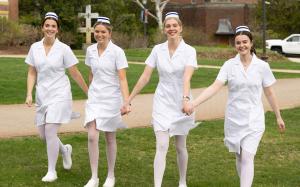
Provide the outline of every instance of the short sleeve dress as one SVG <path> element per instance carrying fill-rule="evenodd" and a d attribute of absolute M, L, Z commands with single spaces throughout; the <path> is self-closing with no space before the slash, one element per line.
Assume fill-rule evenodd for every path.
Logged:
<path fill-rule="evenodd" d="M 96 128 L 99 130 L 109 132 L 115 132 L 118 128 L 122 128 L 127 127 L 122 121 L 120 110 L 122 103 L 122 94 L 121 94 L 119 78 L 118 74 L 118 70 L 128 68 L 128 65 L 124 51 L 119 47 L 110 41 L 107 47 L 100 57 L 98 54 L 97 44 L 94 44 L 87 48 L 85 64 L 90 67 L 93 75 L 93 79 L 90 85 L 88 93 L 88 99 L 86 103 L 85 112 L 85 126 L 90 122 L 94 120 L 96 121 Z"/>
<path fill-rule="evenodd" d="M 154 128 L 154 131 L 169 131 L 170 136 L 177 135 L 187 135 L 189 132 L 189 130 L 195 127 L 195 121 L 194 114 L 190 116 L 185 115 L 182 111 L 183 91 L 183 83 L 184 73 L 185 67 L 189 66 L 197 68 L 196 52 L 195 49 L 187 44 L 182 40 L 171 58 L 170 57 L 168 47 L 168 42 L 163 43 L 155 46 L 147 59 L 145 63 L 149 66 L 153 68 L 157 68 L 159 76 L 159 82 L 156 89 L 154 96 L 152 118 L 152 124 Z"/>
<path fill-rule="evenodd" d="M 48 54 L 46 56 L 42 38 L 42 40 L 33 44 L 32 45 L 26 58 L 25 61 L 28 65 L 35 67 L 37 72 L 36 93 L 36 113 L 35 122 L 37 126 L 42 125 L 48 123 L 67 123 L 71 120 L 72 108 L 72 98 L 70 82 L 65 72 L 66 69 L 78 63 L 78 61 L 76 57 L 70 48 L 70 47 L 56 39 Z"/>
<path fill-rule="evenodd" d="M 225 115 L 225 122 L 224 129 L 225 135 L 224 142 L 230 152 L 235 152 L 240 153 L 240 148 L 244 149 L 252 154 L 256 154 L 257 149 L 265 128 L 265 122 L 264 111 L 262 101 L 262 93 L 264 87 L 268 87 L 275 83 L 276 80 L 269 66 L 269 64 L 259 59 L 253 54 L 252 60 L 246 72 L 241 62 L 239 54 L 235 57 L 225 62 L 220 71 L 217 77 L 217 80 L 228 83 L 228 89 L 229 93 L 228 98 Z"/>

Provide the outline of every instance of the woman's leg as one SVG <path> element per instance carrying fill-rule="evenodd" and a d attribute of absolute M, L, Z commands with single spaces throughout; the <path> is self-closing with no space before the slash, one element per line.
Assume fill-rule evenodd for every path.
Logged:
<path fill-rule="evenodd" d="M 164 131 L 157 131 L 156 133 L 155 131 L 156 139 L 156 152 L 154 162 L 154 179 L 155 187 L 161 187 L 163 177 L 166 164 L 166 155 L 168 150 L 169 144 L 169 133 Z"/>
<path fill-rule="evenodd" d="M 88 127 L 88 147 L 90 163 L 91 171 L 92 175 L 92 179 L 98 180 L 98 168 L 99 150 L 98 144 L 99 138 L 99 132 L 96 128 L 96 122 L 94 121 L 92 122 L 90 122 L 87 127 Z"/>
<path fill-rule="evenodd" d="M 42 141 L 43 140 L 46 144 L 45 130 L 45 124 L 43 125 L 39 125 L 38 127 L 39 135 Z"/>
<path fill-rule="evenodd" d="M 179 181 L 179 185 L 186 186 L 186 176 L 187 170 L 188 158 L 188 154 L 186 144 L 186 136 L 180 135 L 181 136 L 177 135 L 179 136 L 175 136 L 175 140 L 177 155 L 177 162 L 179 170 L 180 179 Z"/>
<path fill-rule="evenodd" d="M 241 171 L 241 154 L 236 153 L 236 170 L 239 177 L 240 179 Z"/>
<path fill-rule="evenodd" d="M 41 139 L 47 143 L 46 134 L 46 125 L 47 125 L 47 137 L 53 137 L 51 134 L 54 134 L 54 137 L 56 132 L 56 137 L 58 129 L 55 129 L 58 127 L 59 129 L 59 124 L 45 124 L 45 125 L 42 125 L 38 126 L 38 128 L 39 134 Z M 72 149 L 71 151 L 72 148 L 68 148 L 70 149 L 69 151 L 65 145 L 63 145 L 63 144 L 59 138 L 57 137 L 57 139 L 57 140 L 59 144 L 59 149 L 63 156 L 64 167 L 67 169 L 70 169 L 72 165 L 71 153 Z M 51 151 L 50 152 L 52 155 L 52 151 L 47 149 L 48 150 L 47 152 Z M 53 166 L 51 166 L 52 169 L 49 170 L 53 170 L 53 167 Z M 55 160 L 55 158 L 54 158 L 50 160 Z M 53 127 L 50 127 L 54 125 L 54 129 Z M 71 145 L 67 145 L 70 147 L 71 147 Z M 54 171 L 49 171 L 52 172 Z M 54 167 L 55 169 L 55 166 Z"/>
<path fill-rule="evenodd" d="M 108 167 L 108 171 L 106 180 L 103 186 L 106 187 L 106 186 L 109 187 L 114 186 L 115 182 L 115 178 L 114 171 L 116 158 L 117 150 L 116 136 L 116 132 L 105 132 L 106 146 L 106 154 Z"/>
<path fill-rule="evenodd" d="M 242 149 L 241 156 L 241 165 L 240 182 L 240 187 L 251 187 L 253 181 L 254 175 L 254 159 L 255 155 L 246 151 Z"/>
<path fill-rule="evenodd" d="M 60 141 L 57 135 L 58 130 L 60 126 L 60 124 L 45 124 L 45 135 L 47 147 L 48 165 L 48 172 L 55 173 L 56 173 L 56 165 L 58 157 L 59 151 L 59 147 Z"/>

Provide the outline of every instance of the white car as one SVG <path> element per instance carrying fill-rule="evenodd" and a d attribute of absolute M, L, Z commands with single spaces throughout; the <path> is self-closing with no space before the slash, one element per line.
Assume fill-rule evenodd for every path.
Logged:
<path fill-rule="evenodd" d="M 282 40 L 278 39 L 274 39 L 266 40 L 266 48 L 270 49 L 271 50 L 279 52 L 277 53 L 286 54 L 300 54 L 300 34 L 293 34 Z"/>

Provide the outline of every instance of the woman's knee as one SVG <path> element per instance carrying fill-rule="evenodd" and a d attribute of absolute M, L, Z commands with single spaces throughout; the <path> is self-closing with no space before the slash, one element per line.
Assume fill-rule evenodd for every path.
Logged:
<path fill-rule="evenodd" d="M 177 154 L 187 154 L 187 147 L 184 145 L 178 145 L 177 144 L 176 149 Z"/>
<path fill-rule="evenodd" d="M 57 137 L 57 132 L 59 125 L 57 124 L 46 124 L 45 127 L 45 139 L 53 138 Z"/>
<path fill-rule="evenodd" d="M 88 130 L 88 139 L 89 143 L 93 143 L 98 142 L 99 135 L 99 131 L 96 128 L 96 124 L 94 120 L 93 122 L 91 122 L 87 124 Z"/>
<path fill-rule="evenodd" d="M 96 132 L 89 132 L 88 135 L 88 139 L 89 143 L 93 143 L 98 142 L 98 133 Z"/>
<path fill-rule="evenodd" d="M 187 153 L 186 140 L 186 136 L 176 136 L 175 139 L 175 144 L 177 153 L 180 154 Z"/>
<path fill-rule="evenodd" d="M 114 132 L 107 132 L 105 133 L 106 143 L 109 147 L 110 146 L 116 145 L 116 133 Z"/>
<path fill-rule="evenodd" d="M 166 153 L 168 151 L 169 143 L 167 142 L 157 142 L 156 145 L 156 149 L 157 151 Z"/>
<path fill-rule="evenodd" d="M 241 162 L 243 165 L 246 164 L 250 164 L 254 162 L 254 157 L 255 155 L 246 151 L 243 150 L 242 154 L 241 155 Z"/>

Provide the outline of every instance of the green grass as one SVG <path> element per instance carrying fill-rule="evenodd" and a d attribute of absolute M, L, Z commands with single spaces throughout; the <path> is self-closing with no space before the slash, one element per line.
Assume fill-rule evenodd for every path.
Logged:
<path fill-rule="evenodd" d="M 231 53 L 235 54 L 234 49 L 234 48 L 226 46 L 212 46 L 214 47 L 206 46 L 194 46 L 196 50 L 199 54 L 198 59 L 198 64 L 201 65 L 211 65 L 222 66 L 226 60 L 229 60 L 227 58 L 223 58 L 225 56 L 229 55 L 227 53 Z M 278 69 L 287 69 L 300 70 L 300 63 L 298 63 L 292 62 L 285 58 L 272 51 L 268 51 L 268 55 L 272 58 L 273 56 L 276 60 L 271 60 L 270 63 L 271 68 Z M 152 49 L 150 48 L 139 48 L 135 49 L 125 49 L 125 53 L 128 60 L 129 61 L 140 62 L 144 62 L 150 53 Z M 212 54 L 219 53 L 224 53 L 224 54 L 222 58 L 220 58 L 219 57 L 223 55 L 218 55 L 217 54 L 218 58 L 202 58 L 201 53 L 208 53 Z M 82 50 L 76 50 L 74 51 L 76 55 L 80 55 L 80 58 L 84 59 L 84 54 Z M 257 50 L 261 55 L 262 51 L 263 50 Z"/>
<path fill-rule="evenodd" d="M 51 184 L 44 184 L 40 180 L 47 170 L 46 146 L 36 136 L 5 139 L 0 139 L 0 186 L 27 187 L 50 186 L 65 187 L 82 186 L 87 182 L 90 177 L 90 171 L 88 158 L 87 141 L 87 133 L 75 133 L 73 134 L 64 134 L 60 135 L 62 142 L 73 144 L 73 168 L 69 171 L 64 171 L 62 165 L 62 160 L 60 156 L 57 164 L 58 180 Z M 266 131 L 262 140 L 255 159 L 255 175 L 253 187 L 297 187 L 300 183 L 299 172 L 300 174 L 300 141 L 299 137 L 300 127 L 300 108 L 297 108 L 283 111 L 282 115 L 285 120 L 287 127 L 286 134 L 280 135 L 276 129 L 274 114 L 268 111 L 266 115 Z M 223 143 L 223 120 L 216 120 L 212 121 L 205 121 L 189 133 L 187 144 L 189 153 L 188 182 L 188 187 L 231 187 L 238 186 L 238 179 L 235 169 L 235 159 L 234 154 L 228 152 Z M 125 186 L 134 187 L 149 187 L 153 186 L 153 160 L 155 152 L 155 140 L 152 128 L 137 128 L 119 131 L 117 134 L 118 152 L 116 167 L 117 186 L 123 187 Z M 177 186 L 178 182 L 178 172 L 176 162 L 176 155 L 174 147 L 174 139 L 172 137 L 167 157 L 167 165 L 162 186 L 169 187 Z M 102 184 L 105 179 L 107 170 L 106 165 L 104 138 L 102 133 L 100 139 L 100 146 L 99 177 Z"/>
<path fill-rule="evenodd" d="M 198 64 L 201 65 L 211 65 L 222 66 L 227 59 L 225 58 L 216 59 L 214 58 L 203 58 L 201 57 L 201 53 L 224 53 L 226 57 L 228 52 L 233 52 L 234 50 L 233 48 L 229 47 L 224 47 L 220 46 L 216 47 L 198 46 L 194 46 L 196 49 L 198 53 L 200 53 L 199 57 L 198 58 Z M 152 50 L 149 48 L 146 49 L 126 49 L 125 52 L 129 62 L 130 61 L 144 62 Z M 283 59 L 279 60 L 274 60 L 270 61 L 270 64 L 271 68 L 278 69 L 287 69 L 300 70 L 300 63 L 291 62 L 283 57 L 280 57 Z M 274 53 L 275 52 L 268 51 L 268 55 L 272 57 L 273 56 L 277 58 L 280 58 L 278 54 Z M 258 50 L 259 53 L 262 53 L 261 50 Z"/>
<path fill-rule="evenodd" d="M 27 66 L 24 62 L 24 58 L 0 58 L 0 104 L 10 104 L 23 103 L 25 99 L 26 93 Z M 206 87 L 212 83 L 215 79 L 218 73 L 219 69 L 199 68 L 194 74 L 192 78 L 191 85 L 192 88 L 197 88 Z M 128 84 L 131 91 L 133 87 L 142 73 L 145 65 L 140 65 L 130 64 L 127 72 Z M 157 85 L 158 80 L 158 76 L 157 71 L 154 71 L 151 80 L 147 86 L 142 90 L 142 93 L 153 93 Z M 72 86 L 73 99 L 86 99 L 86 96 L 84 94 L 74 81 L 70 78 Z M 78 67 L 85 79 L 87 80 L 88 74 L 88 67 L 84 63 L 84 58 L 80 57 Z M 284 78 L 299 78 L 300 74 L 274 73 L 277 79 Z M 217 60 L 205 60 L 207 64 L 211 63 L 212 64 L 222 62 Z"/>

